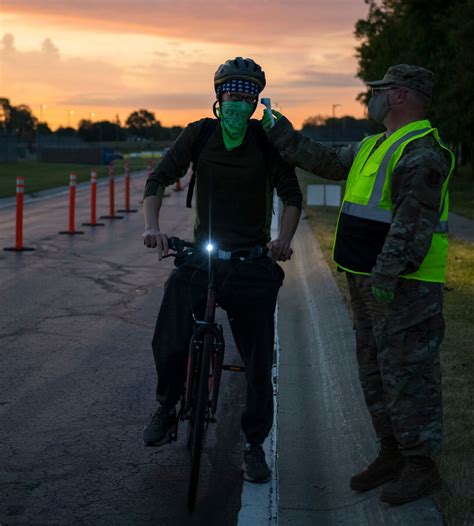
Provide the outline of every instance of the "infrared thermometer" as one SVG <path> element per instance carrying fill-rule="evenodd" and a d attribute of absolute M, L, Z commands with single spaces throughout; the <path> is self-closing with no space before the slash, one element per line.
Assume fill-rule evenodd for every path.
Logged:
<path fill-rule="evenodd" d="M 271 105 L 271 99 L 269 98 L 261 98 L 261 102 L 266 108 L 270 116 L 271 124 L 272 128 L 274 126 L 275 122 L 272 112 Z"/>

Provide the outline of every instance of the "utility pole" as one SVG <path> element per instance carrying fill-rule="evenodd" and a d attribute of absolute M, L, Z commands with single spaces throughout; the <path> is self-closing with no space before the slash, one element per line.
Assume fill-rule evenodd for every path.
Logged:
<path fill-rule="evenodd" d="M 335 111 L 337 107 L 340 107 L 340 104 L 333 104 L 332 107 L 332 115 L 333 119 L 332 128 L 332 140 L 333 148 L 335 145 L 335 129 L 336 125 L 335 116 Z"/>

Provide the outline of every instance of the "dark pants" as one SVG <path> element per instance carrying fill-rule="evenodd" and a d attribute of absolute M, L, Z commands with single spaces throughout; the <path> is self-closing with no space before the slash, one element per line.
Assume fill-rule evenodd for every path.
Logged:
<path fill-rule="evenodd" d="M 442 313 L 443 284 L 400 279 L 395 294 L 395 301 L 389 305 L 378 303 L 372 293 L 370 276 L 347 274 L 355 325 L 360 381 L 376 433 L 380 441 L 395 439 L 404 455 L 434 456 L 440 452 L 442 441 L 442 405 L 440 359 L 439 350 L 444 334 L 444 323 Z"/>
<path fill-rule="evenodd" d="M 269 258 L 264 258 L 242 261 L 238 259 L 227 261 L 218 261 L 216 271 L 219 306 L 226 310 L 234 338 L 246 368 L 247 388 L 246 404 L 242 419 L 242 428 L 249 443 L 262 443 L 272 427 L 273 415 L 273 395 L 272 376 L 274 333 L 274 313 L 278 292 L 284 277 L 284 272 L 277 264 L 273 264 Z M 189 344 L 194 326 L 193 313 L 196 319 L 203 319 L 206 301 L 208 280 L 207 265 L 189 259 L 172 272 L 165 285 L 165 291 L 155 329 L 152 345 L 158 378 L 157 389 L 157 399 L 162 406 L 172 408 L 183 394 Z"/>

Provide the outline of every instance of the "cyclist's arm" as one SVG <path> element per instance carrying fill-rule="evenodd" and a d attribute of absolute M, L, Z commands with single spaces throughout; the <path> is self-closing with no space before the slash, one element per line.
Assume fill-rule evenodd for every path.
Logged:
<path fill-rule="evenodd" d="M 198 121 L 190 124 L 186 127 L 166 153 L 162 160 L 153 169 L 147 179 L 144 192 L 143 208 L 144 212 L 145 229 L 143 236 L 145 246 L 152 248 L 158 248 L 160 258 L 168 253 L 168 245 L 166 235 L 160 232 L 159 217 L 163 195 L 165 187 L 174 183 L 186 173 L 192 158 L 192 146 L 199 132 L 202 121 Z"/>
<path fill-rule="evenodd" d="M 288 260 L 291 256 L 291 242 L 297 228 L 301 214 L 302 202 L 302 195 L 294 168 L 284 161 L 276 150 L 272 148 L 270 150 L 270 172 L 275 189 L 283 204 L 284 208 L 281 218 L 279 235 L 277 239 L 270 242 L 269 245 L 272 251 L 272 256 L 275 261 L 279 260 L 283 261 Z"/>
<path fill-rule="evenodd" d="M 177 180 L 185 175 L 192 159 L 192 150 L 194 142 L 198 136 L 203 121 L 203 120 L 194 122 L 188 125 L 178 137 L 165 154 L 161 161 L 156 165 L 150 173 L 146 182 L 144 194 L 144 199 L 151 195 L 162 195 L 165 187 L 174 184 Z"/>
<path fill-rule="evenodd" d="M 271 143 L 285 160 L 293 165 L 308 171 L 318 176 L 332 180 L 346 180 L 355 155 L 355 146 L 347 146 L 339 148 L 331 148 L 313 140 L 294 130 L 290 121 L 282 116 L 270 130 L 268 133 L 268 138 Z"/>

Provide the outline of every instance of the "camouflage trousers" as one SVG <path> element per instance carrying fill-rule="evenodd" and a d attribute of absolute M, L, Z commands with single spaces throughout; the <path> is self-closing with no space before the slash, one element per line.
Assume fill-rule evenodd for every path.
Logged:
<path fill-rule="evenodd" d="M 439 348 L 444 334 L 444 322 L 442 314 L 443 284 L 400 279 L 396 289 L 394 302 L 388 305 L 378 303 L 372 294 L 370 277 L 347 273 L 355 326 L 360 380 L 366 402 L 377 436 L 381 443 L 396 439 L 403 454 L 412 455 L 434 456 L 440 453 L 442 440 L 442 404 Z"/>

